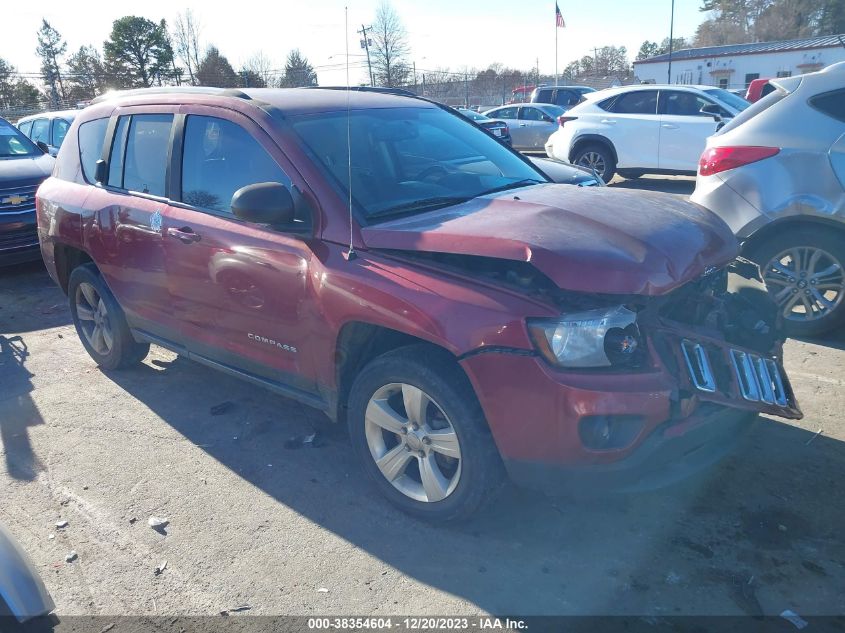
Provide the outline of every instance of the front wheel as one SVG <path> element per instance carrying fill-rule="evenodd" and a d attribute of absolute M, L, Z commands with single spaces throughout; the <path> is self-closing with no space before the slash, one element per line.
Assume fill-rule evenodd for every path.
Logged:
<path fill-rule="evenodd" d="M 783 234 L 760 245 L 752 252 L 751 257 L 759 266 L 768 291 L 783 315 L 785 331 L 791 336 L 814 336 L 830 330 L 845 321 L 845 245 L 845 241 L 839 233 L 814 227 L 802 227 Z"/>
<path fill-rule="evenodd" d="M 456 362 L 444 353 L 424 345 L 415 345 L 390 352 L 372 361 L 355 380 L 350 395 L 348 416 L 351 440 L 365 471 L 388 500 L 405 512 L 426 520 L 443 523 L 466 519 L 495 495 L 503 478 L 503 467 L 480 407 L 468 380 Z"/>
<path fill-rule="evenodd" d="M 605 183 L 609 183 L 613 177 L 615 172 L 616 164 L 613 154 L 607 146 L 602 144 L 588 144 L 577 151 L 573 157 L 573 163 L 586 168 L 597 173 Z"/>

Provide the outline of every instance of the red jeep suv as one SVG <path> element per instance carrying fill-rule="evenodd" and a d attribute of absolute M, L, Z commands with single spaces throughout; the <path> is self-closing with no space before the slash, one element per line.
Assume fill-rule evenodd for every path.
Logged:
<path fill-rule="evenodd" d="M 407 512 L 439 522 L 467 517 L 497 490 L 505 472 L 517 481 L 551 490 L 607 488 L 630 490 L 665 484 L 716 461 L 762 412 L 792 418 L 801 416 L 783 369 L 776 311 L 758 286 L 756 266 L 737 259 L 737 244 L 725 223 L 699 206 L 660 194 L 553 184 L 527 160 L 448 108 L 422 99 L 383 92 L 327 89 L 158 89 L 107 96 L 77 116 L 59 153 L 54 174 L 37 191 L 37 212 L 43 258 L 53 278 L 66 291 L 78 336 L 93 359 L 107 371 L 142 361 L 153 343 L 322 410 L 333 420 L 345 421 L 364 469 L 387 498 Z"/>

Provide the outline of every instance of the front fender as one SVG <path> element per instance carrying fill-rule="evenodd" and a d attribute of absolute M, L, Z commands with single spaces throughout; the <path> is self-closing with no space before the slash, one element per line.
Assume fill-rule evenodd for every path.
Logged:
<path fill-rule="evenodd" d="M 29 558 L 4 527 L 0 524 L 0 597 L 5 602 L 12 614 L 20 623 L 32 618 L 48 614 L 55 609 L 55 605 Z"/>

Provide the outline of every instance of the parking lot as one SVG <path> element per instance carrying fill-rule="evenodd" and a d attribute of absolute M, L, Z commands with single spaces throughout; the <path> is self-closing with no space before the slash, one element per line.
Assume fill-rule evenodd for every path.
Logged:
<path fill-rule="evenodd" d="M 0 519 L 31 555 L 61 614 L 218 614 L 224 611 L 254 614 L 627 614 L 648 615 L 709 614 L 836 614 L 845 611 L 845 542 L 842 537 L 841 485 L 845 474 L 845 380 L 845 337 L 786 343 L 786 367 L 806 417 L 798 423 L 763 417 L 751 437 L 729 458 L 702 477 L 659 492 L 621 497 L 549 498 L 512 488 L 472 523 L 446 529 L 427 526 L 392 509 L 362 476 L 345 435 L 316 411 L 154 348 L 141 368 L 115 373 L 98 370 L 78 341 L 63 296 L 39 264 L 0 271 L 0 433 L 2 440 Z M 689 194 L 692 179 L 646 178 L 612 185 Z M 151 515 L 170 520 L 159 532 L 147 525 Z M 79 558 L 64 562 L 70 550 Z"/>

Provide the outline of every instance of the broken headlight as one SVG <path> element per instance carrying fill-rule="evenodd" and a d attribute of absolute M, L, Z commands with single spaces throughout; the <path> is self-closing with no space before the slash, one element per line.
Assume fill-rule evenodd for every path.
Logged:
<path fill-rule="evenodd" d="M 622 305 L 608 308 L 602 308 L 564 315 L 557 319 L 529 319 L 527 323 L 530 334 L 535 346 L 547 361 L 554 365 L 569 368 L 588 368 L 635 365 L 642 354 L 636 353 L 640 345 L 640 335 L 636 322 L 636 313 Z"/>

